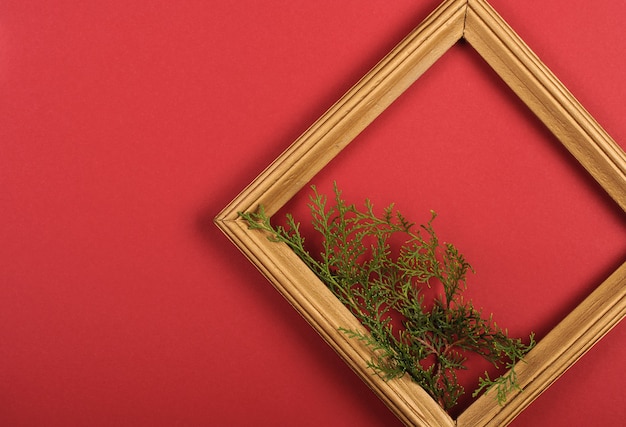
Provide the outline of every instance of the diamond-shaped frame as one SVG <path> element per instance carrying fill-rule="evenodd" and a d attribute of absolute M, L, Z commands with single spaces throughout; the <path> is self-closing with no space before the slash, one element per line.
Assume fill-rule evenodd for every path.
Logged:
<path fill-rule="evenodd" d="M 365 363 L 373 356 L 367 346 L 338 332 L 339 327 L 366 332 L 359 322 L 288 247 L 268 240 L 266 235 L 258 231 L 251 231 L 237 213 L 251 211 L 263 204 L 267 214 L 273 215 L 452 46 L 464 38 L 548 128 L 620 207 L 626 212 L 626 154 L 485 0 L 445 0 L 418 26 L 233 200 L 214 220 L 228 237 L 406 425 L 431 426 L 506 426 L 626 315 L 626 261 L 539 342 L 526 357 L 527 362 L 516 367 L 522 392 L 512 392 L 504 406 L 499 406 L 491 391 L 479 398 L 456 419 L 452 419 L 423 389 L 406 377 L 385 381 L 371 372 Z"/>

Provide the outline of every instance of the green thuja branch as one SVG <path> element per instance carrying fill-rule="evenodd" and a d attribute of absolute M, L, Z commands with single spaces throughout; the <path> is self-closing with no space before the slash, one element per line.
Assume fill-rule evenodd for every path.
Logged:
<path fill-rule="evenodd" d="M 369 333 L 341 328 L 348 337 L 362 341 L 372 350 L 373 356 L 367 365 L 385 380 L 407 375 L 420 385 L 446 410 L 454 406 L 464 391 L 457 378 L 457 371 L 466 369 L 467 353 L 477 353 L 498 368 L 507 367 L 508 373 L 492 380 L 486 372 L 473 396 L 493 387 L 497 389 L 497 401 L 502 404 L 510 391 L 519 388 L 514 367 L 534 345 L 534 336 L 530 336 L 529 345 L 509 337 L 507 331 L 499 328 L 490 316 L 485 319 L 472 303 L 463 299 L 462 294 L 466 287 L 466 274 L 473 269 L 453 244 L 439 242 L 432 224 L 436 216 L 434 212 L 426 224 L 417 227 L 391 206 L 385 208 L 380 216 L 376 215 L 371 201 L 366 200 L 363 210 L 346 203 L 336 185 L 333 205 L 313 187 L 309 205 L 313 230 L 321 236 L 321 251 L 314 256 L 305 247 L 305 239 L 292 215 L 286 215 L 285 225 L 273 225 L 261 205 L 256 212 L 239 213 L 251 228 L 266 231 L 271 240 L 287 244 L 361 322 Z M 442 290 L 435 298 L 426 298 L 424 290 L 431 287 Z"/>

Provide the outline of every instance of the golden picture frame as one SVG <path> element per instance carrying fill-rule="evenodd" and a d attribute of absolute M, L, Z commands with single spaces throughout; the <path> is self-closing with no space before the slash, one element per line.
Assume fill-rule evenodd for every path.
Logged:
<path fill-rule="evenodd" d="M 478 398 L 454 420 L 423 389 L 406 377 L 386 381 L 373 373 L 366 365 L 373 355 L 366 345 L 339 332 L 339 327 L 366 332 L 361 324 L 287 246 L 269 241 L 264 233 L 250 229 L 238 213 L 254 211 L 262 204 L 268 216 L 276 213 L 346 146 L 451 47 L 461 40 L 466 40 L 514 92 L 545 125 L 619 206 L 626 212 L 626 154 L 485 0 L 445 0 L 418 26 L 274 161 L 215 217 L 216 224 L 289 302 L 404 423 L 410 426 L 506 426 L 626 315 L 626 262 L 601 283 L 592 293 L 541 340 L 516 368 L 520 391 L 512 391 L 504 405 L 500 406 L 490 391 Z"/>

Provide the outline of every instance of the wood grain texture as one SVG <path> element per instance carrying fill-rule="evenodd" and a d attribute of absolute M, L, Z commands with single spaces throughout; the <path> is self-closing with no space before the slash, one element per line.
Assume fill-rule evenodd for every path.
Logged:
<path fill-rule="evenodd" d="M 624 188 L 626 177 L 626 156 L 623 151 L 548 68 L 539 59 L 512 29 L 485 0 L 469 0 L 464 34 L 465 38 L 518 96 L 551 131 L 590 174 L 603 187 L 622 209 L 626 211 L 626 198 Z"/>
<path fill-rule="evenodd" d="M 620 148 L 485 0 L 446 0 L 250 184 L 216 217 L 215 222 L 228 237 L 323 338 L 407 426 L 503 426 L 509 423 L 626 315 L 626 263 L 610 276 L 527 355 L 526 363 L 518 364 L 518 378 L 523 391 L 512 393 L 504 406 L 499 406 L 491 391 L 480 397 L 455 421 L 422 389 L 406 377 L 385 382 L 366 367 L 372 352 L 359 341 L 350 339 L 338 331 L 339 327 L 364 331 L 362 325 L 286 245 L 270 242 L 264 233 L 250 231 L 237 212 L 255 211 L 262 204 L 269 216 L 276 212 L 454 44 L 464 37 L 600 184 L 622 209 L 626 210 L 626 156 Z"/>

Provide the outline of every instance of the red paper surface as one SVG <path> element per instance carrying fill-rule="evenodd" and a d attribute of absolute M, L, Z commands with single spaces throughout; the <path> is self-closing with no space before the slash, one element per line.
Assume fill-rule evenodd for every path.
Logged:
<path fill-rule="evenodd" d="M 210 425 L 389 426 L 401 424 L 211 223 L 216 213 L 437 5 L 438 1 L 360 2 L 120 2 L 21 1 L 0 5 L 0 426 Z M 445 56 L 313 181 L 326 190 L 335 179 L 348 199 L 359 204 L 367 196 L 380 208 L 392 202 L 417 222 L 427 220 L 430 208 L 439 212 L 436 225 L 444 238 L 458 245 L 477 271 L 469 281 L 472 299 L 518 336 L 535 330 L 540 338 L 623 260 L 626 253 L 626 222 L 623 215 L 468 46 L 460 43 Z M 623 148 L 626 144 L 623 28 L 626 7 L 618 2 L 492 0 L 493 5 Z M 626 416 L 623 388 L 626 330 L 621 323 L 513 422 L 513 426 L 567 426 L 618 425 Z M 286 207 L 299 211 L 305 192 Z"/>

